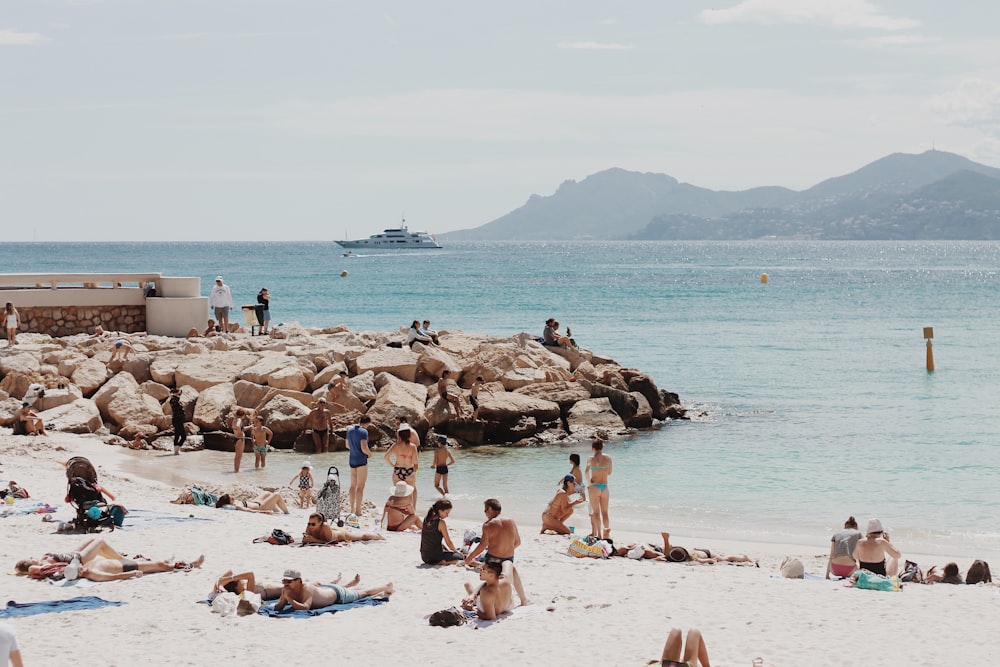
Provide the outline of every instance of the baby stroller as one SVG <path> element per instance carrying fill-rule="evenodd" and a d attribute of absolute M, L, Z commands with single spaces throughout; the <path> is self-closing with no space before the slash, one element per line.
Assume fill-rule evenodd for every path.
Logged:
<path fill-rule="evenodd" d="M 73 457 L 66 463 L 66 472 L 68 483 L 66 501 L 76 509 L 75 529 L 87 532 L 96 532 L 105 527 L 115 528 L 122 525 L 125 511 L 120 505 L 108 506 L 98 484 L 96 470 L 89 460 L 83 457 Z"/>
<path fill-rule="evenodd" d="M 331 524 L 337 524 L 341 510 L 341 488 L 339 471 L 336 466 L 329 466 L 328 473 L 326 481 L 317 496 L 316 505 L 316 511 L 324 515 Z"/>

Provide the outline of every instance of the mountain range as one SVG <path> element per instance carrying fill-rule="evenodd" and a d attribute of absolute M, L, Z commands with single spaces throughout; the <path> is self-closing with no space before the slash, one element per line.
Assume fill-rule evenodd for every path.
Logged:
<path fill-rule="evenodd" d="M 719 240 L 773 238 L 857 240 L 930 240 L 937 239 L 1000 240 L 1000 170 L 949 152 L 932 150 L 919 154 L 896 153 L 877 160 L 849 174 L 828 179 L 802 192 L 776 186 L 737 191 L 716 191 L 681 182 L 666 174 L 633 172 L 614 167 L 578 181 L 566 180 L 551 196 L 532 195 L 522 207 L 479 227 L 448 233 L 441 240 L 563 240 L 574 239 Z"/>

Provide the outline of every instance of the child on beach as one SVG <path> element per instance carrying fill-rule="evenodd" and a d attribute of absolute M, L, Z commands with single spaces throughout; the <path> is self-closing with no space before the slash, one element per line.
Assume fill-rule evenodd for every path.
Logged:
<path fill-rule="evenodd" d="M 434 452 L 434 459 L 435 475 L 434 486 L 443 496 L 447 496 L 448 492 L 448 487 L 447 483 L 449 471 L 448 465 L 454 464 L 455 460 L 447 445 L 447 436 L 443 435 L 437 435 L 437 447 Z"/>
<path fill-rule="evenodd" d="M 582 499 L 586 500 L 586 494 L 583 474 L 580 467 L 581 461 L 580 454 L 572 453 L 568 456 L 572 466 L 570 473 L 574 478 L 575 482 L 575 493 L 578 493 Z"/>
<path fill-rule="evenodd" d="M 254 415 L 253 424 L 250 435 L 255 457 L 255 470 L 266 468 L 266 454 L 270 449 L 269 444 L 273 437 L 273 432 L 263 424 L 263 418 L 259 415 Z"/>
<path fill-rule="evenodd" d="M 469 402 L 473 409 L 472 418 L 473 421 L 478 421 L 479 413 L 479 403 L 478 399 L 480 386 L 484 381 L 484 376 L 478 375 L 470 388 Z"/>
<path fill-rule="evenodd" d="M 312 464 L 307 460 L 303 465 L 300 472 L 289 482 L 290 486 L 294 486 L 297 480 L 299 492 L 299 508 L 308 508 L 312 503 L 312 494 L 311 490 L 314 485 L 314 480 L 311 472 Z"/>

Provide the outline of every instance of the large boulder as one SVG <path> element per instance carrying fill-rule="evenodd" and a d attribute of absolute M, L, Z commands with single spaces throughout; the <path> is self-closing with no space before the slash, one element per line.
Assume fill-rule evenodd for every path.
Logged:
<path fill-rule="evenodd" d="M 139 386 L 139 391 L 152 397 L 161 403 L 169 397 L 170 389 L 162 384 L 149 380 L 142 382 Z"/>
<path fill-rule="evenodd" d="M 128 393 L 133 394 L 137 393 L 139 385 L 135 378 L 130 373 L 122 371 L 116 374 L 109 380 L 98 390 L 91 397 L 99 409 L 103 418 L 107 421 L 111 421 L 108 410 L 108 406 L 119 390 L 124 390 Z"/>
<path fill-rule="evenodd" d="M 22 407 L 22 400 L 7 396 L 9 397 L 0 400 L 0 426 L 12 426 L 15 417 Z"/>
<path fill-rule="evenodd" d="M 374 384 L 375 373 L 370 370 L 360 375 L 350 378 L 347 382 L 348 389 L 357 399 L 363 402 L 374 401 L 377 395 L 377 391 Z"/>
<path fill-rule="evenodd" d="M 387 348 L 367 351 L 356 358 L 347 360 L 351 375 L 359 375 L 371 370 L 377 375 L 381 373 L 388 373 L 406 382 L 413 383 L 416 377 L 416 367 L 420 355 L 405 347 L 403 348 Z"/>
<path fill-rule="evenodd" d="M 302 403 L 294 399 L 278 394 L 271 399 L 262 407 L 260 412 L 265 424 L 273 433 L 273 445 L 291 445 L 303 431 L 309 411 Z"/>
<path fill-rule="evenodd" d="M 28 375 L 39 372 L 41 364 L 39 358 L 33 354 L 25 353 L 19 353 L 8 356 L 0 357 L 0 375 L 6 375 L 13 372 L 16 372 Z"/>
<path fill-rule="evenodd" d="M 628 391 L 641 394 L 645 398 L 652 410 L 652 417 L 658 420 L 662 420 L 666 418 L 667 412 L 667 406 L 663 405 L 660 395 L 659 390 L 653 381 L 647 374 L 642 373 L 638 373 L 627 377 Z"/>
<path fill-rule="evenodd" d="M 480 406 L 479 418 L 488 421 L 494 421 L 515 422 L 523 416 L 528 416 L 543 421 L 553 421 L 558 419 L 560 415 L 560 406 L 555 402 L 511 392 L 495 393 L 486 393 L 480 392 L 479 398 Z"/>
<path fill-rule="evenodd" d="M 623 420 L 626 426 L 632 428 L 648 428 L 652 426 L 653 422 L 653 411 L 647 399 L 642 393 L 636 392 L 631 392 L 637 403 L 636 413 L 628 419 Z"/>
<path fill-rule="evenodd" d="M 152 379 L 166 386 L 190 385 L 199 392 L 218 384 L 235 382 L 241 373 L 257 361 L 259 355 L 242 351 L 219 351 L 208 354 L 178 355 L 172 354 L 157 358 L 150 366 L 150 372 Z"/>
<path fill-rule="evenodd" d="M 508 370 L 501 376 L 500 381 L 506 390 L 510 391 L 533 384 L 546 382 L 549 378 L 543 369 L 530 367 L 517 367 Z"/>
<path fill-rule="evenodd" d="M 278 369 L 267 378 L 268 385 L 274 388 L 301 392 L 308 388 L 311 376 L 306 369 L 297 364 L 292 364 Z"/>
<path fill-rule="evenodd" d="M 419 430 L 426 430 L 426 428 L 421 428 L 426 396 L 426 386 L 401 380 L 395 376 L 386 372 L 376 375 L 374 384 L 378 389 L 378 394 L 374 404 L 368 410 L 367 414 L 376 425 L 390 426 L 394 428 L 396 416 L 405 416 L 410 424 Z"/>
<path fill-rule="evenodd" d="M 107 410 L 112 422 L 121 428 L 134 427 L 139 430 L 148 425 L 153 425 L 159 430 L 169 427 L 169 419 L 163 414 L 161 404 L 154 398 L 146 394 L 125 390 L 118 390 L 108 404 Z"/>
<path fill-rule="evenodd" d="M 203 430 L 228 430 L 228 416 L 236 404 L 233 385 L 228 383 L 219 383 L 211 386 L 200 392 L 194 410 L 192 421 Z"/>
<path fill-rule="evenodd" d="M 571 405 L 581 400 L 590 399 L 590 393 L 587 389 L 576 382 L 564 381 L 557 382 L 545 382 L 528 385 L 515 389 L 514 393 L 555 402 L 564 407 Z"/>
<path fill-rule="evenodd" d="M 48 430 L 72 433 L 94 433 L 103 427 L 100 411 L 91 399 L 81 398 L 73 402 L 61 405 L 39 413 Z"/>
<path fill-rule="evenodd" d="M 495 444 L 514 442 L 534 435 L 539 431 L 538 420 L 525 416 L 511 422 L 486 422 L 484 430 L 484 441 Z"/>
<path fill-rule="evenodd" d="M 46 389 L 44 395 L 36 399 L 32 407 L 37 411 L 45 411 L 61 405 L 69 404 L 83 397 L 79 388 L 72 384 L 62 388 Z"/>
<path fill-rule="evenodd" d="M 71 378 L 77 367 L 83 362 L 89 358 L 80 352 L 67 350 L 64 355 L 59 358 L 57 365 L 59 375 L 67 378 Z"/>
<path fill-rule="evenodd" d="M 569 411 L 568 418 L 570 428 L 586 427 L 605 428 L 613 430 L 622 430 L 625 426 L 624 422 L 614 410 L 608 397 L 592 399 L 586 399 L 575 404 Z"/>
<path fill-rule="evenodd" d="M 108 375 L 108 370 L 104 363 L 96 359 L 91 358 L 83 361 L 78 364 L 71 377 L 73 384 L 77 385 L 85 397 L 90 397 L 102 386 L 107 379 Z"/>
<path fill-rule="evenodd" d="M 417 373 L 436 380 L 441 377 L 442 371 L 446 370 L 450 371 L 452 377 L 456 379 L 460 376 L 462 370 L 462 366 L 458 360 L 442 348 L 427 345 L 421 353 L 418 360 Z"/>
<path fill-rule="evenodd" d="M 284 354 L 274 353 L 265 353 L 253 364 L 245 369 L 239 374 L 239 378 L 262 385 L 267 385 L 269 377 L 280 370 L 290 366 L 296 366 L 298 362 L 292 357 Z"/>
<path fill-rule="evenodd" d="M 121 363 L 121 370 L 128 372 L 141 384 L 152 379 L 150 372 L 150 367 L 154 358 L 153 354 L 147 352 L 143 352 L 129 358 Z"/>
<path fill-rule="evenodd" d="M 581 379 L 577 381 L 589 390 L 592 398 L 607 398 L 610 404 L 614 410 L 624 422 L 628 422 L 638 415 L 639 407 L 638 393 L 634 394 L 600 383 Z"/>
<path fill-rule="evenodd" d="M 26 374 L 16 371 L 12 371 L 4 376 L 0 384 L 0 390 L 6 392 L 9 396 L 20 399 L 26 394 L 31 384 L 37 381 L 36 374 Z"/>
<path fill-rule="evenodd" d="M 315 375 L 310 383 L 310 388 L 314 390 L 327 386 L 341 371 L 347 371 L 346 364 L 336 362 L 327 364 Z"/>

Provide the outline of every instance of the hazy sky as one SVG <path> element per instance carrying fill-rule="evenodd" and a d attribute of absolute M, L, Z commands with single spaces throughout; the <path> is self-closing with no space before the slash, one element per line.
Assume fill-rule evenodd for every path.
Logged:
<path fill-rule="evenodd" d="M 894 152 L 922 152 L 932 146 L 1000 167 L 1000 4 L 994 0 L 762 0 L 527 1 L 145 0 L 3 0 L 0 9 L 0 208 L 4 240 L 301 240 L 365 236 L 397 223 L 404 212 L 411 227 L 436 233 L 482 225 L 522 205 L 532 193 L 550 195 L 560 183 L 612 167 L 666 173 L 681 181 L 720 190 L 779 184 L 800 190 Z"/>

